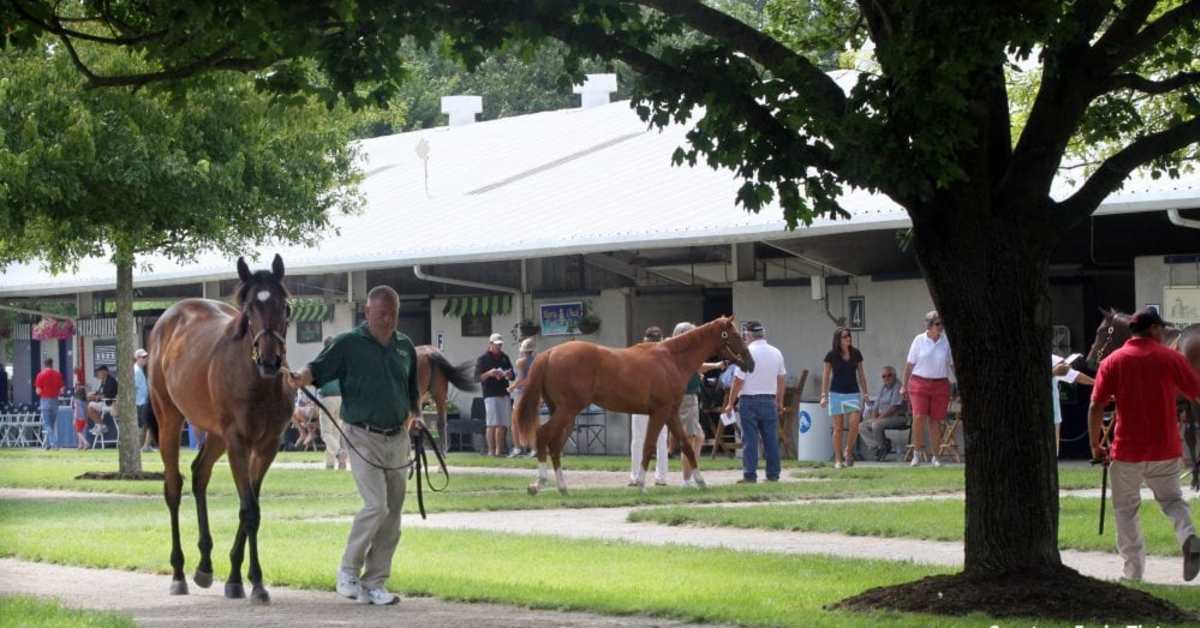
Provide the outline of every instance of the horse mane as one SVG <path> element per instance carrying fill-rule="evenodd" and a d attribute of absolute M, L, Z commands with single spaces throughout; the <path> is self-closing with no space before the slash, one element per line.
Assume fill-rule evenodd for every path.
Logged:
<path fill-rule="evenodd" d="M 718 318 L 698 326 L 691 330 L 678 336 L 673 336 L 660 342 L 672 353 L 684 353 L 694 348 L 706 339 L 708 334 L 712 333 L 718 326 L 722 319 Z"/>

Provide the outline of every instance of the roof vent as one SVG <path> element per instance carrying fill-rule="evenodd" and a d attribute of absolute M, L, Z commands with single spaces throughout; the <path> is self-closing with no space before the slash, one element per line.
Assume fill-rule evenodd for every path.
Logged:
<path fill-rule="evenodd" d="M 469 95 L 456 95 L 441 97 L 441 112 L 449 115 L 449 127 L 471 124 L 475 122 L 475 115 L 482 112 L 482 97 Z"/>
<path fill-rule="evenodd" d="M 574 86 L 573 92 L 581 95 L 581 107 L 585 109 L 610 103 L 610 93 L 617 91 L 617 76 L 613 72 L 603 74 L 587 74 L 584 83 Z"/>

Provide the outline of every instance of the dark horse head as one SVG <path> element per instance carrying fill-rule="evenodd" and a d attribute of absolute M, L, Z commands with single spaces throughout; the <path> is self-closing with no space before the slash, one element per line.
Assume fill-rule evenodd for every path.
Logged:
<path fill-rule="evenodd" d="M 261 378 L 273 378 L 279 374 L 286 352 L 286 338 L 290 315 L 289 295 L 282 282 L 284 275 L 284 265 L 280 256 L 276 253 L 270 271 L 262 270 L 251 273 L 243 257 L 239 257 L 237 265 L 240 282 L 236 294 L 239 311 L 235 339 L 251 338 L 248 357 L 254 362 Z"/>
<path fill-rule="evenodd" d="M 1094 341 L 1086 357 L 1088 365 L 1093 369 L 1097 368 L 1100 361 L 1119 348 L 1132 336 L 1129 327 L 1129 316 L 1114 309 L 1102 309 L 1100 311 L 1103 317 L 1097 329 Z"/>

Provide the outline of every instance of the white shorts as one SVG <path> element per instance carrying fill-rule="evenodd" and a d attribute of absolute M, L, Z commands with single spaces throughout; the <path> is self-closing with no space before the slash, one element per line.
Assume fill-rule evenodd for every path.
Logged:
<path fill-rule="evenodd" d="M 501 397 L 484 397 L 486 417 L 486 427 L 509 427 L 511 423 L 511 399 L 507 396 Z"/>

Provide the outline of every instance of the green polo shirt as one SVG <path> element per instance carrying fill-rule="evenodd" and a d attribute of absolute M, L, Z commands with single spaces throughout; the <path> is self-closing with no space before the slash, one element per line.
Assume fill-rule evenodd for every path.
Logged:
<path fill-rule="evenodd" d="M 702 383 L 700 375 L 694 373 L 689 380 L 685 390 L 685 394 L 699 394 L 702 388 Z"/>
<path fill-rule="evenodd" d="M 412 408 L 418 407 L 417 355 L 413 343 L 402 333 L 396 332 L 390 345 L 380 344 L 364 324 L 352 330 L 339 335 L 308 365 L 316 385 L 321 386 L 333 380 L 339 381 L 342 398 L 341 414 L 344 422 L 388 429 L 402 426 Z"/>

